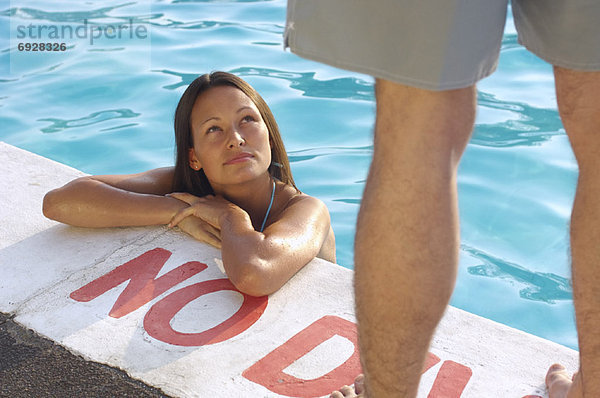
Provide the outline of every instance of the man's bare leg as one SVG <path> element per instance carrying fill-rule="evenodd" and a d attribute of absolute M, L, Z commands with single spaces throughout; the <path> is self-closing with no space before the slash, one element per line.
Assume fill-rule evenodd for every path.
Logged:
<path fill-rule="evenodd" d="M 366 378 L 366 395 L 370 397 L 415 397 L 432 335 L 449 301 L 454 285 L 458 260 L 459 232 L 456 181 L 456 169 L 473 128 L 476 104 L 476 91 L 474 86 L 464 89 L 436 92 L 418 89 L 381 80 L 376 81 L 377 112 L 374 153 L 358 220 L 355 249 L 355 287 L 361 359 Z"/>
<path fill-rule="evenodd" d="M 568 135 L 579 166 L 579 174 L 571 221 L 571 252 L 572 258 L 573 292 L 580 351 L 580 369 L 568 394 L 564 394 L 564 388 L 556 389 L 555 393 L 550 389 L 551 397 L 600 397 L 600 72 L 584 72 L 555 67 L 555 74 L 557 97 L 561 119 Z M 557 380 L 561 386 L 565 384 L 564 378 L 561 379 L 561 370 L 554 367 L 548 371 L 548 376 L 557 376 L 551 380 Z"/>

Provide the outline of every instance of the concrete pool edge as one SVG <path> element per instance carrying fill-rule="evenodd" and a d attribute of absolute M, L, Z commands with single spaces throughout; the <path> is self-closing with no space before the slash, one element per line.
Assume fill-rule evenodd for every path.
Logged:
<path fill-rule="evenodd" d="M 0 217 L 5 224 L 0 236 L 0 269 L 5 276 L 0 284 L 0 311 L 14 315 L 14 320 L 89 360 L 107 364 L 126 371 L 129 375 L 174 396 L 326 396 L 333 388 L 350 383 L 358 371 L 352 290 L 352 271 L 318 259 L 313 261 L 278 292 L 262 301 L 245 297 L 231 289 L 217 265 L 220 254 L 217 250 L 203 246 L 182 234 L 162 227 L 144 228 L 115 228 L 100 230 L 67 227 L 45 219 L 41 213 L 41 200 L 45 192 L 83 174 L 72 168 L 0 142 L 1 181 L 10 192 L 3 201 Z M 429 354 L 428 369 L 423 376 L 419 395 L 476 397 L 485 395 L 523 397 L 529 395 L 546 396 L 543 379 L 548 366 L 560 361 L 571 371 L 577 370 L 577 351 L 450 307 L 438 329 Z M 176 269 L 187 277 L 164 283 L 161 293 L 143 298 L 125 282 L 149 263 L 156 267 L 153 283 Z M 191 313 L 204 315 L 200 325 Z"/>

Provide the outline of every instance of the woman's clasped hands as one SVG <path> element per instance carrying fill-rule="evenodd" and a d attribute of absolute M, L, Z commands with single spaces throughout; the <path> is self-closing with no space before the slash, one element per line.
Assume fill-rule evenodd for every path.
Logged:
<path fill-rule="evenodd" d="M 208 195 L 203 197 L 198 197 L 189 193 L 183 193 L 182 192 L 167 194 L 166 196 L 177 199 L 188 204 L 188 206 L 182 209 L 175 214 L 167 226 L 170 228 L 177 226 L 182 230 L 197 240 L 211 245 L 217 248 L 221 249 L 221 218 L 234 209 L 241 210 L 239 207 L 227 200 L 221 196 Z"/>

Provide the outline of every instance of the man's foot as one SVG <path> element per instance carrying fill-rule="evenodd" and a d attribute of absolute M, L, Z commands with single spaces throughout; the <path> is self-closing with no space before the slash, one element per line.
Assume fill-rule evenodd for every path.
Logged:
<path fill-rule="evenodd" d="M 577 373 L 571 378 L 568 374 L 564 366 L 558 364 L 554 364 L 549 369 L 546 376 L 546 383 L 549 393 L 549 398 L 574 398 L 583 396 L 582 391 L 580 378 L 579 378 Z"/>
<path fill-rule="evenodd" d="M 364 375 L 360 374 L 362 375 L 357 376 L 354 384 L 354 388 L 349 386 L 344 386 L 337 391 L 333 392 L 330 396 L 330 398 L 364 398 Z"/>

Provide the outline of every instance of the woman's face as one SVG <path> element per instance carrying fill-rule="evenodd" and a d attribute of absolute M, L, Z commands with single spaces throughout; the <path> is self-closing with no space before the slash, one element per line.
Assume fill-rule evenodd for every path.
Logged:
<path fill-rule="evenodd" d="M 190 118 L 190 123 L 193 139 L 194 148 L 190 150 L 190 167 L 196 170 L 202 168 L 215 191 L 221 191 L 223 185 L 245 182 L 258 177 L 266 172 L 271 162 L 271 152 L 268 130 L 256 106 L 250 98 L 237 88 L 229 86 L 220 86 L 211 88 L 199 96 L 195 101 Z"/>

